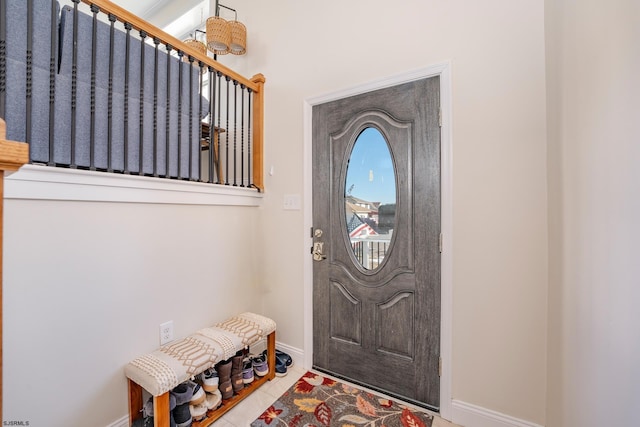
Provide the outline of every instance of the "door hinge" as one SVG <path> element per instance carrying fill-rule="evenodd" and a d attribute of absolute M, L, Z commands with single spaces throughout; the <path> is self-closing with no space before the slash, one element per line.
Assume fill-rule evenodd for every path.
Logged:
<path fill-rule="evenodd" d="M 439 252 L 442 253 L 443 249 L 443 235 L 441 232 L 439 235 Z"/>
<path fill-rule="evenodd" d="M 441 377 L 442 375 L 442 358 L 439 358 L 439 359 L 438 376 Z"/>
<path fill-rule="evenodd" d="M 439 127 L 442 127 L 442 110 L 443 109 L 439 108 L 438 113 L 438 119 Z"/>

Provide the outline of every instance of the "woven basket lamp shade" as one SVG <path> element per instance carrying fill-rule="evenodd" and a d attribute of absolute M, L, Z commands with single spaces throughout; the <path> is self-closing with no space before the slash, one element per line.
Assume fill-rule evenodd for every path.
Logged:
<path fill-rule="evenodd" d="M 190 38 L 183 41 L 186 45 L 202 54 L 204 56 L 206 56 L 206 47 L 204 43 L 200 41 Z M 183 59 L 184 60 L 188 62 L 188 57 L 184 56 Z"/>
<path fill-rule="evenodd" d="M 246 42 L 247 36 L 246 29 L 245 25 L 238 21 L 230 21 L 229 26 L 231 30 L 230 52 L 235 55 L 242 55 L 246 53 Z"/>
<path fill-rule="evenodd" d="M 229 51 L 231 40 L 231 31 L 228 22 L 224 19 L 217 16 L 214 16 L 207 19 L 206 28 L 207 48 L 215 54 L 223 55 L 229 53 Z"/>

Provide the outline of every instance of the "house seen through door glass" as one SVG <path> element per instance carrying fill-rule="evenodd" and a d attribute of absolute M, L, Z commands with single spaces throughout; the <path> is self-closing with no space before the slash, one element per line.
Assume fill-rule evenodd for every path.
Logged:
<path fill-rule="evenodd" d="M 390 249 L 395 221 L 396 201 L 396 179 L 393 162 L 388 143 L 382 133 L 374 127 L 366 127 L 358 136 L 354 143 L 348 163 L 345 186 L 345 210 L 346 226 L 352 251 L 357 263 L 366 270 L 377 270 L 384 262 L 385 256 Z"/>

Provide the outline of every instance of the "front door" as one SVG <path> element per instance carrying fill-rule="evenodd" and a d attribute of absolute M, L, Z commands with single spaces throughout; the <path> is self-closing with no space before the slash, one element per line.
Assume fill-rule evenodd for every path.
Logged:
<path fill-rule="evenodd" d="M 431 77 L 314 106 L 312 111 L 313 129 L 313 294 L 313 364 L 315 369 L 352 381 L 434 410 L 439 409 L 440 309 L 440 166 L 439 77 Z"/>

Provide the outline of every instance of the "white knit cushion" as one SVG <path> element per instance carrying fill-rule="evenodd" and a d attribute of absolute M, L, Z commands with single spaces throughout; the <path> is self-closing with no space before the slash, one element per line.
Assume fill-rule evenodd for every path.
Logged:
<path fill-rule="evenodd" d="M 149 354 L 138 357 L 125 366 L 125 375 L 145 389 L 154 396 L 159 396 L 172 389 L 181 383 L 223 360 L 227 360 L 245 347 L 254 344 L 276 330 L 276 325 L 273 320 L 257 314 L 246 312 L 210 327 L 202 329 L 187 337 L 169 344 Z"/>

